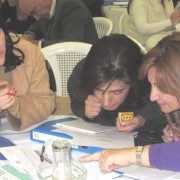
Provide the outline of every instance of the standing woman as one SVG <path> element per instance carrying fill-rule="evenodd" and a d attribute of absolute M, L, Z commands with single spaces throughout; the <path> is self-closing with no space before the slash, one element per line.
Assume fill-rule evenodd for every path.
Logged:
<path fill-rule="evenodd" d="M 29 26 L 34 22 L 34 18 L 32 16 L 28 16 L 22 12 L 22 11 L 19 7 L 19 0 L 5 0 L 1 5 L 0 14 L 1 18 L 6 22 L 8 30 L 12 31 L 18 34 L 24 34 L 24 32 L 28 30 Z"/>
<path fill-rule="evenodd" d="M 55 103 L 54 96 L 53 92 L 49 89 L 49 82 L 48 73 L 46 69 L 45 62 L 43 55 L 38 47 L 24 40 L 14 36 L 11 38 L 8 32 L 1 20 L 0 21 L 0 110 L 1 116 L 6 115 L 8 121 L 12 128 L 16 130 L 20 130 L 28 127 L 33 124 L 41 122 L 46 119 L 53 111 L 55 107 Z"/>
<path fill-rule="evenodd" d="M 74 114 L 89 122 L 105 125 L 116 126 L 119 131 L 132 131 L 143 126 L 146 119 L 148 121 L 160 117 L 159 108 L 154 104 L 149 102 L 147 87 L 146 82 L 138 81 L 138 70 L 142 62 L 142 54 L 139 47 L 130 39 L 124 35 L 120 34 L 114 34 L 109 36 L 105 36 L 92 46 L 92 47 L 86 58 L 78 63 L 71 75 L 68 82 L 68 91 L 71 101 L 71 107 Z M 118 115 L 119 112 L 134 112 L 134 117 L 132 121 L 120 122 Z"/>

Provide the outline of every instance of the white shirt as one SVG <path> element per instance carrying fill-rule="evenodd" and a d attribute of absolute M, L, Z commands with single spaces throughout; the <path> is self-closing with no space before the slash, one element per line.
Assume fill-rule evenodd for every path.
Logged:
<path fill-rule="evenodd" d="M 170 18 L 170 16 L 174 10 L 174 8 L 172 0 L 164 0 L 164 7 L 162 4 L 159 0 L 133 0 L 131 5 L 130 12 L 130 17 L 128 30 L 127 35 L 131 36 L 137 40 L 142 44 L 144 45 L 147 39 L 154 34 L 159 33 L 165 30 L 172 25 Z"/>
<path fill-rule="evenodd" d="M 49 19 L 50 19 L 54 16 L 55 12 L 56 2 L 56 0 L 53 0 L 50 12 Z"/>

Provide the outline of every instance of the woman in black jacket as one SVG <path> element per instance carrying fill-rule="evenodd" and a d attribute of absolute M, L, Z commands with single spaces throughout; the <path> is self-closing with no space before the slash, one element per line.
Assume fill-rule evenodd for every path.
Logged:
<path fill-rule="evenodd" d="M 118 131 L 132 131 L 143 126 L 145 121 L 150 122 L 162 117 L 157 105 L 149 101 L 149 84 L 145 81 L 138 80 L 138 71 L 141 64 L 143 56 L 139 47 L 130 39 L 124 35 L 120 34 L 114 34 L 109 36 L 105 36 L 92 46 L 92 47 L 86 58 L 78 63 L 71 75 L 68 82 L 68 92 L 71 99 L 71 107 L 74 114 L 89 122 L 99 123 L 103 125 L 117 126 Z M 118 114 L 120 112 L 134 112 L 134 118 L 130 121 L 120 122 Z"/>

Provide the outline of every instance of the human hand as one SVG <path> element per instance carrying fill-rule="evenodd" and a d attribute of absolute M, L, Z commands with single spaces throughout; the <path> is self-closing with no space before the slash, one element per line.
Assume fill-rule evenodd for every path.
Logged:
<path fill-rule="evenodd" d="M 7 109 L 13 105 L 16 99 L 15 90 L 13 86 L 12 85 L 8 85 L 10 84 L 6 81 L 2 81 L 1 83 L 0 81 L 0 111 L 3 110 Z"/>
<path fill-rule="evenodd" d="M 135 158 L 135 149 L 133 148 L 128 148 L 124 149 L 110 149 L 99 152 L 85 156 L 80 158 L 79 161 L 85 163 L 83 162 L 95 161 L 99 161 L 99 166 L 102 172 L 103 173 L 107 173 L 113 171 L 111 170 L 116 170 L 121 167 L 126 166 L 128 166 L 136 161 Z"/>
<path fill-rule="evenodd" d="M 84 113 L 87 118 L 93 118 L 99 115 L 99 114 L 101 110 L 101 104 L 99 100 L 93 95 L 89 95 L 85 101 L 85 113 Z"/>
<path fill-rule="evenodd" d="M 168 124 L 163 130 L 164 135 L 163 135 L 162 139 L 163 137 L 164 142 L 169 143 L 167 142 L 180 141 L 180 132 L 179 127 L 177 127 L 171 123 L 172 124 Z"/>
<path fill-rule="evenodd" d="M 118 131 L 128 132 L 132 132 L 134 130 L 143 126 L 145 122 L 145 119 L 141 116 L 136 116 L 131 120 L 127 121 L 123 121 L 121 122 L 119 118 L 120 117 L 117 117 L 116 122 L 116 127 Z"/>
<path fill-rule="evenodd" d="M 180 11 L 178 10 L 175 11 L 171 14 L 170 19 L 173 25 L 175 25 L 179 23 L 180 23 Z"/>

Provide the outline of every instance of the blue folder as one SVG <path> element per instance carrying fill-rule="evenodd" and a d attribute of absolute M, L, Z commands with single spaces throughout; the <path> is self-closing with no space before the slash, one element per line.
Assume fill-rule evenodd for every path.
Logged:
<path fill-rule="evenodd" d="M 60 123 L 64 121 L 70 121 L 78 119 L 73 117 L 72 117 L 68 117 L 66 118 L 53 121 L 49 121 L 42 124 L 38 126 L 32 130 L 30 132 L 30 139 L 34 141 L 38 141 L 39 142 L 44 143 L 44 142 L 54 138 L 54 139 L 56 138 L 57 140 L 57 137 L 61 139 L 65 139 L 70 141 L 74 138 L 73 137 L 67 134 L 55 132 L 52 131 L 57 128 L 53 127 L 56 123 Z M 99 147 L 80 146 L 74 147 L 73 145 L 72 149 L 75 150 L 87 153 L 92 153 L 103 150 L 103 148 Z"/>
<path fill-rule="evenodd" d="M 11 141 L 8 139 L 4 137 L 0 136 L 0 147 L 6 147 L 11 146 L 15 146 L 15 144 Z M 2 155 L 4 154 L 0 153 L 0 160 L 6 160 L 6 158 Z"/>

